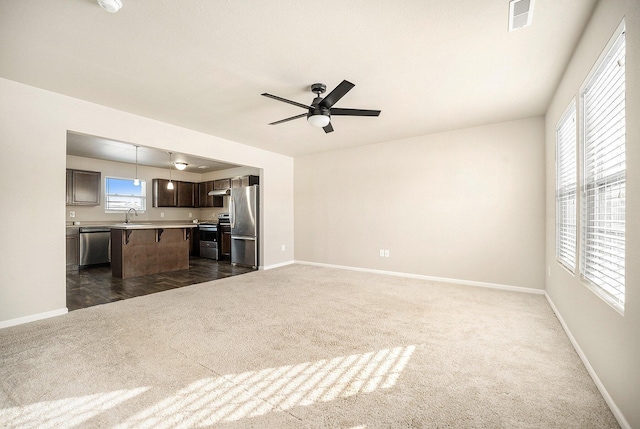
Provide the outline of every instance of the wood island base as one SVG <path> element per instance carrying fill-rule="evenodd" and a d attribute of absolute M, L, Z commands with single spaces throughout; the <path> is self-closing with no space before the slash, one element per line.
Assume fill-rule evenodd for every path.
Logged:
<path fill-rule="evenodd" d="M 191 228 L 159 228 L 147 229 L 111 229 L 112 258 L 111 262 L 112 276 L 124 279 L 151 274 L 189 269 L 189 248 Z"/>

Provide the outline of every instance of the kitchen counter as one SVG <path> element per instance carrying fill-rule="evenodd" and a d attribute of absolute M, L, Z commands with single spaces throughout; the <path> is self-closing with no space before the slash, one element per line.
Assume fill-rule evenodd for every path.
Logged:
<path fill-rule="evenodd" d="M 132 222 L 128 224 L 121 222 L 95 221 L 83 221 L 76 225 L 71 222 L 67 222 L 64 227 L 68 228 L 95 227 L 100 227 L 122 229 L 144 229 L 167 228 L 197 228 L 199 224 L 212 223 L 208 221 L 203 221 L 196 223 L 188 221 L 181 221 L 162 221 Z"/>
<path fill-rule="evenodd" d="M 169 224 L 155 223 L 137 223 L 133 222 L 128 224 L 122 223 L 107 226 L 110 228 L 115 229 L 131 230 L 140 229 L 164 229 L 187 228 L 194 228 L 198 227 L 198 224 L 190 223 L 192 224 L 167 223 Z"/>

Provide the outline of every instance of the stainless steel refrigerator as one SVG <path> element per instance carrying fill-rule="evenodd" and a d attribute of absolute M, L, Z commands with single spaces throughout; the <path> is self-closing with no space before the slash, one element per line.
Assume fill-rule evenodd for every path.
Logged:
<path fill-rule="evenodd" d="M 258 268 L 258 254 L 259 186 L 257 185 L 232 188 L 230 197 L 229 212 L 231 231 L 231 261 L 232 265 L 240 265 Z"/>

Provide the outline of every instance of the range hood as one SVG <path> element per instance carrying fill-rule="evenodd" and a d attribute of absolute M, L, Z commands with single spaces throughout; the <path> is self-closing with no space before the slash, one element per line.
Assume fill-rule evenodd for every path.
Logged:
<path fill-rule="evenodd" d="M 208 192 L 208 196 L 221 196 L 230 195 L 230 191 L 232 191 L 228 188 L 229 189 L 219 190 L 213 190 Z"/>

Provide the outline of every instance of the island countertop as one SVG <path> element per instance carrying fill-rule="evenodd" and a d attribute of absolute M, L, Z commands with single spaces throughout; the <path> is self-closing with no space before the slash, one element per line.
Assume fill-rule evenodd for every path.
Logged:
<path fill-rule="evenodd" d="M 192 224 L 167 223 L 169 224 L 157 223 L 137 223 L 134 222 L 130 223 L 120 223 L 107 226 L 112 229 L 130 230 L 149 229 L 166 229 L 189 228 L 194 228 L 198 227 L 198 224 L 190 223 Z"/>

